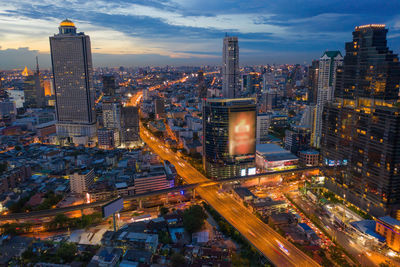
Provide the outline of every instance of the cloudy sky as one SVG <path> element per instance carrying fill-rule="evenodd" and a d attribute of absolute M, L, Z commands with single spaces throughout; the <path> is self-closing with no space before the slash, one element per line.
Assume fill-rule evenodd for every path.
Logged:
<path fill-rule="evenodd" d="M 396 53 L 400 53 L 400 0 L 199 0 L 63 0 L 14 0 L 10 1 L 2 0 L 0 6 L 0 69 L 19 68 L 25 65 L 34 66 L 34 57 L 38 55 L 42 67 L 49 67 L 49 36 L 57 32 L 58 23 L 65 18 L 74 21 L 79 31 L 83 31 L 91 37 L 93 58 L 95 66 L 124 66 L 204 64 L 221 64 L 222 37 L 226 34 L 239 36 L 240 56 L 240 64 L 295 63 L 309 63 L 312 59 L 320 56 L 324 50 L 332 49 L 344 50 L 344 42 L 352 39 L 351 33 L 355 26 L 372 23 L 385 23 L 389 30 L 389 46 Z"/>

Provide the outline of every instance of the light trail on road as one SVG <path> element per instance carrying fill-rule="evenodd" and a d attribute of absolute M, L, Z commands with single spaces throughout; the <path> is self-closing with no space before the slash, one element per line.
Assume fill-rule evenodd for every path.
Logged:
<path fill-rule="evenodd" d="M 218 186 L 211 186 L 205 187 L 199 187 L 195 189 L 199 196 L 209 204 L 261 252 L 265 256 L 276 266 L 319 266 L 315 261 L 305 254 L 259 219 L 246 208 L 240 204 L 231 197 L 220 197 L 218 190 Z M 184 160 L 176 156 L 176 154 L 161 144 L 160 141 L 141 125 L 140 130 L 140 135 L 143 141 L 162 159 L 170 161 L 175 167 L 179 175 L 188 183 L 194 183 L 213 182 L 206 177 Z"/>

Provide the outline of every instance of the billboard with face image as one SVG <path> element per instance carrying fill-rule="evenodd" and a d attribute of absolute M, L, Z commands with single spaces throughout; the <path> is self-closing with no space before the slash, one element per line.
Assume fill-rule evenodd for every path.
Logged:
<path fill-rule="evenodd" d="M 229 153 L 231 156 L 251 154 L 255 154 L 256 132 L 256 115 L 255 111 L 243 111 L 239 112 L 230 112 L 229 117 Z"/>

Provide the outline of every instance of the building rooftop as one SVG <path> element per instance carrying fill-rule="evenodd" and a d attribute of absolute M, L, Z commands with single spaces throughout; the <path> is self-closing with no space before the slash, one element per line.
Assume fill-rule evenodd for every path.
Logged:
<path fill-rule="evenodd" d="M 260 144 L 256 145 L 256 149 L 257 153 L 262 154 L 265 159 L 269 161 L 292 160 L 295 160 L 299 158 L 287 150 L 284 149 L 278 145 L 277 145 L 273 143 L 268 143 L 266 144 Z"/>
<path fill-rule="evenodd" d="M 299 152 L 303 154 L 314 155 L 319 155 L 319 152 L 315 150 L 303 150 L 305 151 L 301 151 Z"/>
<path fill-rule="evenodd" d="M 376 226 L 376 221 L 372 220 L 361 220 L 363 221 L 359 221 L 351 222 L 350 224 L 361 232 L 365 234 L 373 237 L 377 239 L 382 242 L 386 241 L 385 240 L 385 238 L 377 233 L 376 232 L 375 230 Z"/>
<path fill-rule="evenodd" d="M 62 27 L 75 27 L 75 24 L 71 21 L 67 19 L 66 19 L 62 21 L 59 26 Z"/>
<path fill-rule="evenodd" d="M 392 226 L 400 226 L 400 221 L 393 218 L 389 216 L 385 216 L 383 217 L 379 217 L 379 220 L 383 221 L 383 222 Z"/>

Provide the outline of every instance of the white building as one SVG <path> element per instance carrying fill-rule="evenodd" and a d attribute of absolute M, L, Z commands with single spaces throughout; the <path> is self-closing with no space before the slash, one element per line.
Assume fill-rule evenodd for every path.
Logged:
<path fill-rule="evenodd" d="M 92 170 L 86 170 L 82 172 L 77 172 L 72 175 L 71 174 L 69 178 L 70 180 L 70 184 L 71 192 L 77 194 L 81 194 L 88 191 L 89 186 L 93 184 L 95 175 L 93 168 Z"/>
<path fill-rule="evenodd" d="M 274 144 L 261 144 L 256 146 L 256 165 L 258 169 L 262 172 L 269 172 L 278 171 L 297 168 L 298 163 L 298 157 L 294 155 L 289 151 L 284 149 L 278 145 Z"/>
<path fill-rule="evenodd" d="M 15 107 L 18 108 L 22 108 L 24 104 L 25 100 L 24 91 L 22 90 L 6 90 L 9 97 L 10 101 L 15 102 Z"/>
<path fill-rule="evenodd" d="M 315 114 L 315 118 L 313 126 L 313 130 L 311 139 L 312 145 L 318 148 L 320 144 L 322 125 L 322 114 L 325 103 L 330 101 L 333 99 L 334 91 L 336 80 L 336 72 L 337 68 L 343 64 L 343 58 L 340 51 L 326 51 L 322 56 L 319 61 L 318 85 L 317 98 L 317 104 Z"/>

